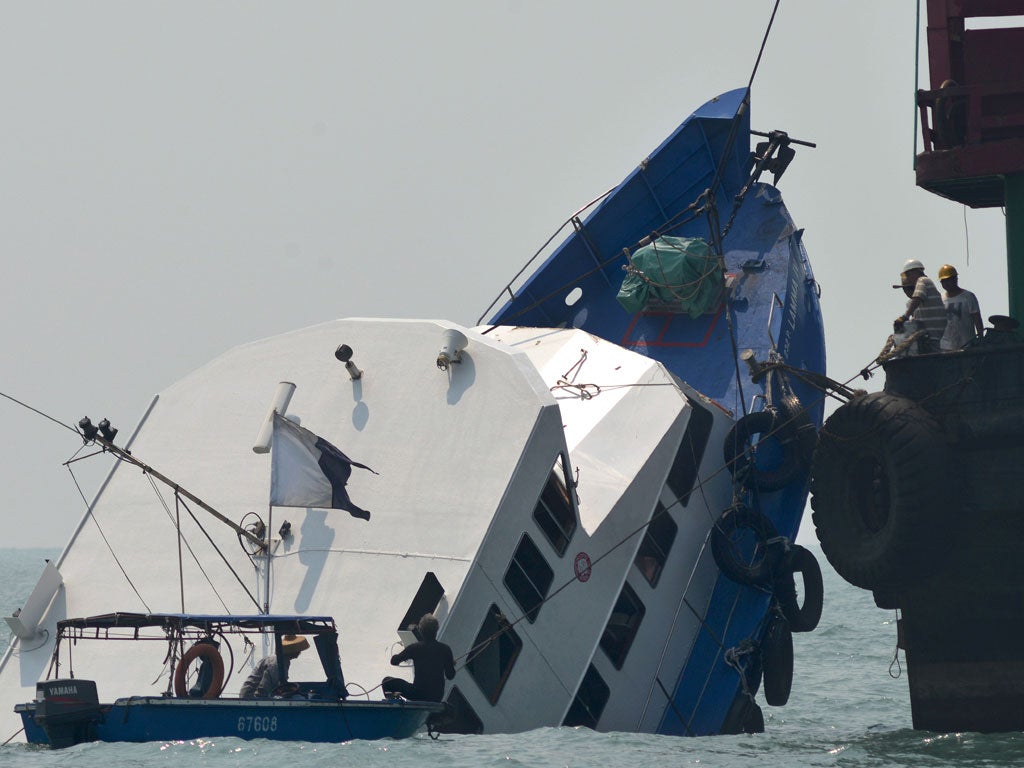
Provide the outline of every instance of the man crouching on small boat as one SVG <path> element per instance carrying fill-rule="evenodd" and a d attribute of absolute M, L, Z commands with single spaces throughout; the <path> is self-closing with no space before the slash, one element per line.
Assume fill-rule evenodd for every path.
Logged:
<path fill-rule="evenodd" d="M 413 643 L 391 657 L 391 664 L 396 667 L 404 661 L 411 659 L 414 663 L 414 681 L 410 683 L 403 679 L 392 677 L 385 677 L 382 682 L 382 688 L 386 697 L 391 698 L 399 695 L 409 700 L 422 701 L 442 701 L 446 680 L 452 680 L 455 675 L 453 652 L 449 646 L 436 640 L 439 627 L 438 621 L 433 615 L 428 613 L 421 618 L 417 626 L 419 634 L 423 639 Z"/>
<path fill-rule="evenodd" d="M 240 699 L 269 698 L 280 685 L 288 681 L 288 673 L 290 662 L 298 656 L 301 652 L 309 647 L 309 642 L 305 637 L 294 635 L 282 635 L 281 640 L 281 645 L 283 661 L 280 672 L 276 654 L 272 654 L 260 660 L 242 686 L 239 695 Z"/>

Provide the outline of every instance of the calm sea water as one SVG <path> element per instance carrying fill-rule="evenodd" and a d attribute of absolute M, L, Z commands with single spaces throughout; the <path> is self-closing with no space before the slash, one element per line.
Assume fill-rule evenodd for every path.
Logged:
<path fill-rule="evenodd" d="M 829 766 L 848 768 L 955 766 L 1024 766 L 1024 734 L 995 735 L 922 733 L 911 730 L 907 677 L 892 663 L 896 639 L 895 612 L 876 609 L 869 595 L 842 582 L 815 549 L 824 571 L 827 602 L 817 631 L 794 636 L 796 660 L 792 696 L 783 709 L 764 706 L 766 733 L 731 737 L 682 738 L 616 733 L 597 733 L 584 729 L 550 728 L 516 735 L 419 737 L 395 742 L 357 742 L 335 745 L 216 739 L 191 742 L 112 745 L 87 744 L 56 752 L 14 743 L 0 748 L 0 766 L 94 768 L 173 765 L 178 768 L 293 764 L 302 768 L 360 766 L 474 768 L 493 766 L 598 766 L 602 768 L 672 766 L 719 768 Z M 41 571 L 44 557 L 56 557 L 57 551 L 0 549 L 0 612 L 7 615 L 20 606 Z M 0 649 L 6 649 L 8 638 L 2 638 Z M 11 734 L 0 734 L 1 743 Z"/>

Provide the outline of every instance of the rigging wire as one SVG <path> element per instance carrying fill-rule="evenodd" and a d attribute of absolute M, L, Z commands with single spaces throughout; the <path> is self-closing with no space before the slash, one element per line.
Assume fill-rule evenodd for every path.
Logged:
<path fill-rule="evenodd" d="M 80 431 L 76 428 L 67 424 L 52 416 L 43 412 L 8 394 L 0 392 L 1 396 L 55 423 L 76 434 L 81 435 Z"/>
<path fill-rule="evenodd" d="M 145 608 L 147 612 L 152 613 L 151 609 L 143 598 L 117 556 L 113 548 L 102 529 L 96 516 L 91 509 L 82 489 L 70 466 L 68 466 L 68 470 L 79 493 L 86 505 L 88 517 L 92 520 L 115 562 L 121 571 L 129 585 Z"/>
<path fill-rule="evenodd" d="M 213 540 L 208 532 L 198 519 L 184 499 L 180 499 L 180 503 L 185 509 L 204 535 L 238 582 L 239 584 L 256 607 L 258 613 L 262 613 L 263 609 L 257 600 L 220 549 Z M 178 489 L 175 487 L 175 494 L 178 498 Z"/>
<path fill-rule="evenodd" d="M 196 565 L 205 578 L 211 589 L 224 609 L 225 613 L 230 615 L 231 612 L 223 598 L 217 590 L 212 580 L 193 549 L 187 538 L 181 535 L 181 539 Z M 168 505 L 160 492 L 155 480 L 147 472 L 146 477 L 150 484 L 157 499 L 163 508 L 167 517 L 173 525 L 177 525 Z"/>
<path fill-rule="evenodd" d="M 520 269 L 506 285 L 499 294 L 484 311 L 482 315 L 477 319 L 477 325 L 481 324 L 486 316 L 493 308 L 503 294 L 508 293 L 513 301 L 516 298 L 511 287 L 526 270 L 562 231 L 568 226 L 582 213 L 609 195 L 617 187 L 612 187 L 581 207 L 569 217 L 557 228 L 524 265 Z"/>

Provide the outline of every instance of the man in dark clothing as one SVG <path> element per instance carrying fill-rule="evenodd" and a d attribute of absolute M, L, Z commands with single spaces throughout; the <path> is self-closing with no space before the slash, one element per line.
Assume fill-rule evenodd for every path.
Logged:
<path fill-rule="evenodd" d="M 382 683 L 382 688 L 386 696 L 390 694 L 398 694 L 409 700 L 426 701 L 441 701 L 444 695 L 445 679 L 450 680 L 455 676 L 453 652 L 449 646 L 436 640 L 439 625 L 437 619 L 431 614 L 426 614 L 420 620 L 417 626 L 422 640 L 412 643 L 399 653 L 392 656 L 391 664 L 396 666 L 407 660 L 414 661 L 414 681 L 410 683 L 403 679 L 392 677 L 385 677 Z"/>

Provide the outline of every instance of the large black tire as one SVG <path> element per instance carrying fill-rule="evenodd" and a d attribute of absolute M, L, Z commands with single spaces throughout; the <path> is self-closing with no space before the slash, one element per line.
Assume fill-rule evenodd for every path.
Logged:
<path fill-rule="evenodd" d="M 793 394 L 787 394 L 779 398 L 776 404 L 781 426 L 792 434 L 800 469 L 809 472 L 817 440 L 818 431 L 810 415 L 797 396 Z"/>
<path fill-rule="evenodd" d="M 822 612 L 824 595 L 822 573 L 815 557 L 810 551 L 799 545 L 793 545 L 787 554 L 782 568 L 774 583 L 774 592 L 782 612 L 789 623 L 792 632 L 811 632 L 818 626 Z M 794 578 L 797 573 L 801 574 L 803 602 L 799 602 Z"/>
<path fill-rule="evenodd" d="M 763 669 L 763 689 L 766 703 L 772 706 L 784 706 L 788 701 L 792 685 L 794 662 L 792 635 L 788 622 L 782 616 L 774 616 L 770 623 L 761 644 L 761 650 Z"/>
<path fill-rule="evenodd" d="M 732 581 L 744 585 L 759 586 L 771 584 L 777 567 L 773 548 L 766 546 L 767 540 L 778 536 L 775 526 L 766 516 L 741 504 L 727 509 L 715 524 L 711 534 L 711 546 L 713 557 L 720 570 Z"/>
<path fill-rule="evenodd" d="M 932 563 L 939 561 L 954 538 L 950 512 L 955 503 L 948 481 L 952 454 L 937 422 L 924 409 L 908 399 L 882 392 L 857 397 L 838 409 L 822 427 L 813 461 L 811 483 L 813 519 L 822 549 L 830 563 L 845 580 L 866 590 L 900 590 L 913 585 Z"/>
<path fill-rule="evenodd" d="M 767 492 L 779 490 L 794 480 L 802 468 L 795 430 L 780 411 L 774 408 L 767 408 L 761 411 L 748 414 L 737 421 L 727 434 L 723 446 L 723 458 L 733 477 L 741 481 L 745 486 Z M 760 443 L 774 446 L 778 454 L 778 460 L 771 466 L 763 456 L 765 449 L 760 450 L 762 457 L 758 457 Z"/>

